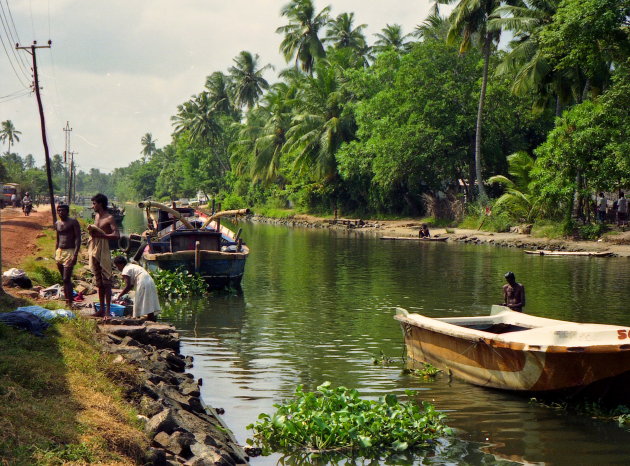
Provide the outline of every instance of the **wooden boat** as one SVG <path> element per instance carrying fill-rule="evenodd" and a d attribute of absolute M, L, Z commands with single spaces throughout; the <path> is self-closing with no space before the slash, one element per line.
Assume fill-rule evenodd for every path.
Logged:
<path fill-rule="evenodd" d="M 382 240 L 395 240 L 406 241 L 404 240 L 413 241 L 429 242 L 433 241 L 436 242 L 440 242 L 447 241 L 449 237 L 445 236 L 424 238 L 416 237 L 396 237 L 384 236 L 379 238 Z"/>
<path fill-rule="evenodd" d="M 581 256 L 604 257 L 610 257 L 614 255 L 612 252 L 604 251 L 568 251 L 546 250 L 525 250 L 526 254 L 542 255 L 555 256 Z"/>
<path fill-rule="evenodd" d="M 145 239 L 137 250 L 136 258 L 148 270 L 160 269 L 173 271 L 179 269 L 199 274 L 204 278 L 210 289 L 229 288 L 239 288 L 242 279 L 249 250 L 240 237 L 241 230 L 236 234 L 221 224 L 220 219 L 226 216 L 247 214 L 249 209 L 225 211 L 212 214 L 193 207 L 170 207 L 157 203 L 148 201 L 137 204 L 146 210 L 150 230 L 142 235 Z M 151 213 L 151 209 L 157 209 L 157 220 Z"/>
<path fill-rule="evenodd" d="M 408 356 L 414 360 L 430 363 L 468 382 L 487 387 L 525 392 L 552 392 L 597 386 L 610 388 L 613 382 L 621 383 L 625 395 L 630 372 L 630 327 L 610 325 L 571 322 L 538 317 L 513 311 L 503 306 L 493 306 L 490 316 L 443 318 L 432 318 L 408 312 L 400 307 L 395 317 L 402 325 Z"/>

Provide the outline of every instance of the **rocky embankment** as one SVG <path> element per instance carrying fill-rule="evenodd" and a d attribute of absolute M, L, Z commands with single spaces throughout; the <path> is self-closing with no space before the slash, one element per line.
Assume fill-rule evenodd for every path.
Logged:
<path fill-rule="evenodd" d="M 513 228 L 510 232 L 501 233 L 455 228 L 431 228 L 432 236 L 448 237 L 447 242 L 455 242 L 475 244 L 485 244 L 503 247 L 542 250 L 608 252 L 612 255 L 630 257 L 630 231 L 618 232 L 614 235 L 604 237 L 597 241 L 586 241 L 566 239 L 553 239 L 541 237 L 535 237 L 530 234 L 531 225 Z M 249 215 L 246 220 L 251 222 L 308 228 L 323 228 L 346 232 L 355 235 L 409 237 L 417 237 L 421 222 L 406 220 L 381 220 L 343 219 L 334 220 L 305 215 L 297 215 L 287 218 L 272 218 L 255 215 Z"/>
<path fill-rule="evenodd" d="M 132 319 L 114 319 L 100 326 L 98 338 L 105 352 L 116 355 L 114 363 L 129 364 L 137 368 L 138 382 L 126 397 L 138 410 L 146 432 L 152 440 L 152 446 L 147 455 L 147 464 L 164 465 L 235 465 L 248 463 L 248 456 L 242 447 L 238 445 L 232 433 L 219 417 L 217 410 L 205 405 L 200 396 L 201 379 L 197 381 L 186 369 L 192 367 L 192 358 L 181 355 L 179 337 L 173 326 Z"/>

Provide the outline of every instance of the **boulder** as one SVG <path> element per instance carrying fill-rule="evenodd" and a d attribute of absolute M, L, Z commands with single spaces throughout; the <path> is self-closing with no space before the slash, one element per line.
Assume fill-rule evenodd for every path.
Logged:
<path fill-rule="evenodd" d="M 169 434 L 173 432 L 178 426 L 174 414 L 174 410 L 167 408 L 165 409 L 149 419 L 145 426 L 145 431 L 154 433 L 165 432 Z"/>

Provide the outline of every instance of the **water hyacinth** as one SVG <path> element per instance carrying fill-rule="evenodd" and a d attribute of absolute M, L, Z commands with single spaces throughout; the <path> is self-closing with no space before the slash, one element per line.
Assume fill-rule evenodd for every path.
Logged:
<path fill-rule="evenodd" d="M 257 422 L 248 426 L 253 432 L 253 439 L 248 439 L 247 444 L 261 446 L 264 455 L 276 451 L 287 453 L 303 450 L 320 452 L 338 451 L 370 456 L 417 450 L 430 446 L 434 439 L 451 434 L 451 430 L 443 422 L 445 415 L 435 410 L 434 406 L 427 402 L 417 403 L 413 401 L 402 402 L 392 393 L 375 401 L 360 398 L 358 390 L 342 387 L 332 388 L 329 381 L 317 387 L 317 392 L 304 392 L 301 385 L 297 387 L 294 399 L 283 404 L 274 404 L 277 409 L 274 415 L 260 414 Z M 407 390 L 406 395 L 410 396 L 414 393 Z"/>
<path fill-rule="evenodd" d="M 202 295 L 207 292 L 207 287 L 204 279 L 198 274 L 193 274 L 183 269 L 179 269 L 175 271 L 163 270 L 157 270 L 150 273 L 156 285 L 159 295 L 167 297 L 182 297 Z"/>

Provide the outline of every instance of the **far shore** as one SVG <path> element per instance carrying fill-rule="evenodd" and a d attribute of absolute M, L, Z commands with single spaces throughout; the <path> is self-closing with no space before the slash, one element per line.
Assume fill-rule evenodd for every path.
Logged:
<path fill-rule="evenodd" d="M 477 244 L 487 244 L 499 246 L 538 250 L 582 251 L 595 252 L 608 252 L 620 257 L 630 257 L 630 229 L 615 235 L 605 235 L 602 239 L 595 241 L 584 241 L 568 239 L 553 239 L 533 236 L 529 234 L 501 232 L 501 233 L 470 229 L 452 228 L 430 228 L 431 235 L 435 237 L 448 237 L 447 242 L 461 242 Z M 379 237 L 387 236 L 394 237 L 417 237 L 422 222 L 413 219 L 395 220 L 369 220 L 363 219 L 364 225 L 359 226 L 340 224 L 332 224 L 330 219 L 302 214 L 298 214 L 287 218 L 276 218 L 266 217 L 255 215 L 248 218 L 253 222 L 280 224 L 299 227 L 326 228 L 351 232 L 354 234 Z"/>

